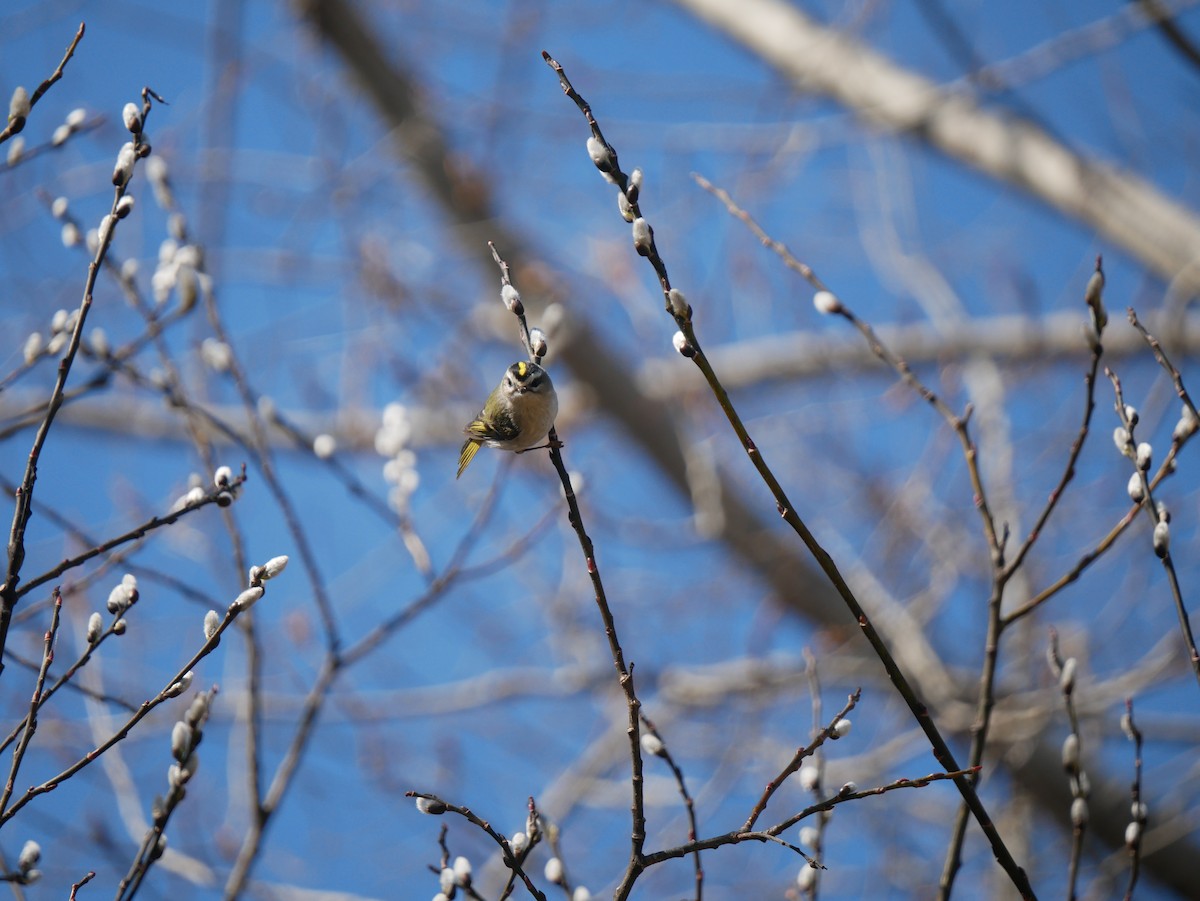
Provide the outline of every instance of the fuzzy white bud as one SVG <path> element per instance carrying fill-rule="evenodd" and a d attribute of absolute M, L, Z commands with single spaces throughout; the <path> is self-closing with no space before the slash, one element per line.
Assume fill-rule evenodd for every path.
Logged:
<path fill-rule="evenodd" d="M 285 555 L 281 555 L 269 559 L 263 566 L 261 577 L 263 581 L 274 578 L 283 572 L 289 561 L 289 557 Z"/>
<path fill-rule="evenodd" d="M 1127 491 L 1131 500 L 1136 503 L 1142 501 L 1144 498 L 1143 478 L 1141 472 L 1136 472 L 1130 476 L 1127 486 Z"/>
<path fill-rule="evenodd" d="M 237 612 L 241 612 L 250 608 L 264 595 L 264 589 L 260 586 L 253 586 L 241 592 L 231 605 L 230 609 Z"/>
<path fill-rule="evenodd" d="M 816 877 L 816 870 L 807 864 L 802 867 L 797 876 L 797 886 L 803 891 L 807 891 L 811 889 L 815 883 Z"/>
<path fill-rule="evenodd" d="M 645 256 L 650 253 L 653 243 L 652 230 L 647 220 L 643 217 L 639 217 L 632 223 L 632 233 L 633 241 L 636 252 L 640 255 Z"/>
<path fill-rule="evenodd" d="M 627 222 L 632 223 L 635 218 L 635 213 L 633 207 L 625 193 L 618 191 L 617 196 L 618 210 L 623 219 Z"/>
<path fill-rule="evenodd" d="M 231 468 L 225 464 L 216 469 L 213 479 L 214 486 L 218 488 L 224 488 L 229 486 L 233 478 L 233 473 Z"/>
<path fill-rule="evenodd" d="M 26 366 L 31 364 L 39 357 L 44 345 L 44 340 L 40 332 L 33 332 L 27 338 L 23 347 L 23 359 Z"/>
<path fill-rule="evenodd" d="M 11 138 L 6 156 L 6 162 L 10 167 L 15 165 L 20 161 L 24 154 L 25 146 L 25 141 L 24 136 L 18 134 Z"/>
<path fill-rule="evenodd" d="M 217 632 L 220 626 L 221 618 L 217 611 L 210 609 L 205 616 L 203 626 L 206 641 L 212 638 Z"/>
<path fill-rule="evenodd" d="M 100 224 L 96 232 L 96 248 L 90 248 L 93 252 L 101 246 L 105 246 L 109 243 L 115 218 L 110 214 L 106 214 L 101 220 Z"/>
<path fill-rule="evenodd" d="M 643 170 L 639 167 L 635 167 L 632 171 L 629 176 L 627 193 L 631 202 L 636 202 L 640 195 L 640 191 L 643 185 L 644 177 Z"/>
<path fill-rule="evenodd" d="M 586 144 L 588 155 L 599 170 L 606 174 L 611 173 L 613 169 L 613 161 L 611 151 L 605 143 L 593 135 L 588 138 Z"/>
<path fill-rule="evenodd" d="M 87 111 L 82 107 L 72 109 L 65 118 L 65 124 L 69 129 L 74 130 L 80 128 L 85 122 L 87 115 Z"/>
<path fill-rule="evenodd" d="M 858 787 L 856 783 L 852 781 L 845 782 L 839 790 L 839 795 L 843 796 L 852 794 L 858 791 Z"/>
<path fill-rule="evenodd" d="M 816 310 L 823 315 L 837 314 L 843 310 L 841 302 L 832 292 L 825 290 L 815 292 L 813 299 L 813 303 Z"/>
<path fill-rule="evenodd" d="M 457 884 L 464 887 L 469 886 L 471 882 L 472 866 L 468 858 L 464 856 L 459 856 L 454 859 L 453 868 Z"/>
<path fill-rule="evenodd" d="M 57 127 L 52 134 L 51 142 L 52 146 L 58 147 L 65 143 L 70 136 L 73 130 L 68 124 L 62 124 Z"/>
<path fill-rule="evenodd" d="M 88 342 L 92 353 L 98 357 L 105 357 L 109 355 L 110 347 L 107 335 L 103 328 L 98 326 L 93 328 L 89 334 Z"/>
<path fill-rule="evenodd" d="M 160 264 L 155 270 L 151 278 L 151 290 L 156 304 L 161 306 L 166 303 L 176 283 L 177 275 L 177 267 L 172 264 Z M 205 347 L 207 343 L 212 342 L 216 343 L 216 339 L 206 337 L 201 345 L 201 357 L 204 358 Z"/>
<path fill-rule="evenodd" d="M 443 867 L 439 875 L 439 884 L 444 897 L 449 897 L 449 895 L 454 889 L 456 885 L 456 880 L 454 870 L 449 867 Z"/>
<path fill-rule="evenodd" d="M 131 102 L 125 104 L 122 111 L 122 120 L 127 130 L 135 135 L 142 130 L 142 120 L 140 108 L 135 104 Z"/>
<path fill-rule="evenodd" d="M 125 194 L 117 203 L 115 209 L 116 218 L 121 219 L 126 218 L 133 209 L 135 200 L 131 194 Z"/>
<path fill-rule="evenodd" d="M 199 693 L 193 699 L 184 715 L 184 721 L 196 728 L 205 721 L 209 715 L 210 701 L 210 695 L 203 693 Z"/>
<path fill-rule="evenodd" d="M 672 339 L 673 345 L 677 352 L 686 357 L 690 358 L 695 356 L 695 350 L 682 331 L 676 331 Z"/>
<path fill-rule="evenodd" d="M 73 222 L 67 222 L 63 224 L 61 231 L 61 240 L 65 248 L 75 247 L 79 245 L 82 239 L 80 231 L 77 225 Z"/>
<path fill-rule="evenodd" d="M 812 791 L 817 787 L 819 780 L 819 770 L 817 766 L 810 764 L 805 764 L 800 769 L 798 773 L 798 777 L 801 787 L 807 791 Z"/>
<path fill-rule="evenodd" d="M 1074 690 L 1077 667 L 1077 661 L 1075 657 L 1070 657 L 1063 663 L 1061 672 L 1059 678 L 1059 689 L 1065 694 L 1069 694 Z"/>
<path fill-rule="evenodd" d="M 536 327 L 530 329 L 529 338 L 531 348 L 533 355 L 539 359 L 545 356 L 548 351 L 546 336 L 542 329 Z"/>
<path fill-rule="evenodd" d="M 226 372 L 232 364 L 233 357 L 232 350 L 226 343 L 214 338 L 208 337 L 201 342 L 200 352 L 201 360 L 216 372 Z"/>
<path fill-rule="evenodd" d="M 1131 817 L 1134 821 L 1143 823 L 1147 821 L 1148 817 L 1148 806 L 1143 802 L 1138 801 L 1131 803 Z"/>
<path fill-rule="evenodd" d="M 1142 831 L 1142 825 L 1138 822 L 1134 821 L 1129 823 L 1126 828 L 1124 837 L 1126 845 L 1131 849 L 1136 847 L 1140 842 Z"/>
<path fill-rule="evenodd" d="M 519 854 L 528 846 L 528 837 L 524 831 L 518 831 L 510 838 L 509 843 L 514 854 Z"/>
<path fill-rule="evenodd" d="M 176 271 L 176 284 L 178 293 L 180 313 L 189 312 L 194 307 L 199 294 L 198 286 L 199 282 L 198 274 L 195 269 L 188 265 L 178 265 Z"/>
<path fill-rule="evenodd" d="M 1075 733 L 1070 733 L 1065 738 L 1062 746 L 1061 753 L 1062 764 L 1065 771 L 1072 774 L 1078 771 L 1079 765 L 1080 749 L 1079 736 Z"/>
<path fill-rule="evenodd" d="M 115 622 L 112 628 L 113 633 L 117 635 L 124 635 L 127 629 L 127 621 L 122 617 Z"/>
<path fill-rule="evenodd" d="M 1200 422 L 1193 413 L 1190 407 L 1185 404 L 1182 409 L 1181 417 L 1174 428 L 1173 439 L 1177 442 L 1181 442 L 1185 440 L 1195 433 L 1200 426 Z"/>
<path fill-rule="evenodd" d="M 1120 727 L 1124 735 L 1131 740 L 1135 740 L 1132 716 L 1127 712 L 1120 717 Z"/>
<path fill-rule="evenodd" d="M 31 840 L 27 840 L 24 844 L 18 858 L 18 868 L 21 872 L 26 873 L 34 867 L 40 861 L 41 855 L 41 849 L 39 844 L 35 841 Z"/>
<path fill-rule="evenodd" d="M 122 187 L 128 183 L 132 175 L 136 159 L 135 149 L 132 142 L 126 142 L 120 150 L 113 170 L 112 182 L 115 186 Z"/>
<path fill-rule="evenodd" d="M 433 815 L 441 815 L 445 813 L 447 809 L 445 803 L 436 800 L 422 797 L 415 798 L 415 805 L 418 811 L 424 814 Z"/>
<path fill-rule="evenodd" d="M 504 284 L 501 289 L 501 298 L 507 309 L 517 315 L 523 314 L 524 309 L 520 294 L 516 288 L 510 284 Z"/>
<path fill-rule="evenodd" d="M 23 86 L 17 86 L 14 90 L 10 98 L 9 121 L 28 118 L 31 108 L 31 104 L 27 89 Z"/>
<path fill-rule="evenodd" d="M 563 863 L 559 857 L 551 857 L 546 862 L 544 869 L 544 875 L 547 881 L 553 884 L 561 884 L 565 875 Z"/>
<path fill-rule="evenodd" d="M 691 308 L 684 294 L 677 289 L 673 288 L 668 292 L 667 298 L 670 311 L 672 315 L 678 319 L 689 319 L 691 316 Z"/>
<path fill-rule="evenodd" d="M 573 892 L 571 901 L 591 901 L 592 897 L 590 890 L 583 886 L 577 886 Z"/>
<path fill-rule="evenodd" d="M 194 738 L 194 731 L 192 727 L 183 721 L 178 721 L 173 725 L 171 736 L 171 748 L 172 756 L 181 763 L 185 761 L 192 750 Z"/>
<path fill-rule="evenodd" d="M 1123 409 L 1125 417 L 1131 427 L 1136 427 L 1140 419 L 1137 408 L 1130 404 L 1125 404 Z"/>
<path fill-rule="evenodd" d="M 1153 532 L 1153 548 L 1156 555 L 1160 558 L 1165 558 L 1169 552 L 1170 538 L 1170 527 L 1167 521 L 1161 519 L 1156 525 Z"/>
<path fill-rule="evenodd" d="M 129 594 L 124 585 L 119 584 L 111 590 L 106 603 L 106 607 L 109 613 L 116 614 L 121 612 L 127 608 L 130 604 Z"/>
<path fill-rule="evenodd" d="M 851 720 L 844 718 L 840 718 L 833 726 L 832 732 L 834 738 L 841 738 L 848 734 L 851 730 L 852 726 Z"/>
<path fill-rule="evenodd" d="M 103 621 L 100 612 L 93 612 L 90 616 L 87 624 L 86 635 L 86 639 L 89 644 L 94 644 L 99 639 L 103 629 Z"/>
<path fill-rule="evenodd" d="M 1086 799 L 1082 797 L 1076 797 L 1072 803 L 1070 811 L 1071 821 L 1074 827 L 1081 828 L 1087 825 L 1089 809 Z"/>
<path fill-rule="evenodd" d="M 640 743 L 642 751 L 646 754 L 653 756 L 661 756 L 665 750 L 665 746 L 658 736 L 649 732 L 643 732 L 640 737 Z"/>
<path fill-rule="evenodd" d="M 800 828 L 798 834 L 799 844 L 807 848 L 815 847 L 819 837 L 819 832 L 816 827 L 809 825 L 805 825 Z"/>
<path fill-rule="evenodd" d="M 64 196 L 59 196 L 54 199 L 51 206 L 51 211 L 54 218 L 61 220 L 67 214 L 69 207 L 69 200 Z"/>
<path fill-rule="evenodd" d="M 1138 468 L 1143 471 L 1148 471 L 1151 466 L 1153 454 L 1152 446 L 1146 442 L 1142 442 L 1137 445 L 1136 454 L 1136 463 Z"/>
<path fill-rule="evenodd" d="M 312 447 L 314 455 L 320 459 L 328 459 L 332 457 L 336 450 L 336 439 L 331 435 L 327 433 L 321 433 L 314 438 Z"/>
<path fill-rule="evenodd" d="M 1131 438 L 1127 430 L 1122 426 L 1117 426 L 1113 432 L 1113 441 L 1119 452 L 1127 456 L 1131 456 L 1132 446 Z"/>

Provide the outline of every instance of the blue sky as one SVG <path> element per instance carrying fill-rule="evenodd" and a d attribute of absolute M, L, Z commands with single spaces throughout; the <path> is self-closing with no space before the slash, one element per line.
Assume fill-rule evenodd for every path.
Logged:
<path fill-rule="evenodd" d="M 286 4 L 14 3 L 0 14 L 0 85 L 34 84 L 54 67 L 80 19 L 89 29 L 64 78 L 35 109 L 24 137 L 35 146 L 76 106 L 104 119 L 96 129 L 0 177 L 0 311 L 11 339 L 0 355 L 4 374 L 19 364 L 24 336 L 79 301 L 87 258 L 62 244 L 43 197 L 65 196 L 85 226 L 108 211 L 121 108 L 147 84 L 170 102 L 153 110 L 147 131 L 169 172 L 252 386 L 309 429 L 337 426 L 344 464 L 379 498 L 387 494 L 372 428 L 385 404 L 399 401 L 420 417 L 412 442 L 420 479 L 410 507 L 436 567 L 444 566 L 497 477 L 504 491 L 471 561 L 486 562 L 529 531 L 512 563 L 459 586 L 341 681 L 255 876 L 369 897 L 433 897 L 437 822 L 416 817 L 404 790 L 438 790 L 515 831 L 529 794 L 561 804 L 568 867 L 599 896 L 621 867 L 625 831 L 619 705 L 612 692 L 577 689 L 567 675 L 612 678 L 588 589 L 546 460 L 482 454 L 460 482 L 453 479 L 457 432 L 520 349 L 487 323 L 499 283 L 452 234 L 359 88 Z M 948 297 L 967 317 L 1078 311 L 1096 253 L 1104 253 L 1115 330 L 1127 304 L 1158 310 L 1165 286 L 1128 255 L 1039 203 L 901 136 L 874 133 L 827 99 L 799 95 L 765 64 L 672 4 L 371 4 L 362 6 L 395 61 L 417 75 L 433 118 L 490 189 L 496 225 L 521 236 L 540 264 L 519 274 L 518 287 L 586 318 L 632 371 L 654 362 L 687 380 L 649 270 L 630 252 L 627 227 L 584 153 L 585 125 L 538 54 L 550 50 L 588 99 L 625 164 L 646 170 L 644 205 L 676 284 L 689 294 L 704 345 L 752 357 L 754 340 L 799 332 L 850 341 L 846 324 L 813 313 L 811 292 L 690 179 L 694 170 L 722 186 L 875 326 L 926 322 Z M 748 659 L 794 663 L 805 646 L 828 655 L 827 710 L 838 706 L 863 675 L 838 669 L 844 635 L 781 614 L 762 578 L 695 529 L 688 504 L 553 358 L 568 466 L 582 477 L 585 514 L 650 714 L 676 739 L 712 830 L 728 822 L 810 725 L 806 687 L 707 709 L 674 699 L 668 676 Z M 983 635 L 986 560 L 960 455 L 946 426 L 878 368 L 766 382 L 735 397 L 759 444 L 838 558 L 918 609 L 931 604 L 930 637 L 963 680 L 973 680 Z M 1194 209 L 1198 74 L 1146 28 L 984 100 L 993 109 L 1036 118 L 1075 151 L 1128 169 Z M 154 392 L 122 383 L 85 403 L 101 424 L 64 416 L 43 457 L 37 497 L 104 536 L 169 506 L 200 465 L 186 442 L 153 433 L 172 418 Z M 277 461 L 349 642 L 421 594 L 426 582 L 389 528 L 310 456 L 280 449 Z M 1056 624 L 1099 679 L 1126 670 L 1175 626 L 1163 580 L 1142 529 L 1013 643 L 1013 684 L 1041 685 L 1045 627 Z M 996 418 L 978 424 L 986 472 L 1011 489 L 1024 528 L 1056 477 L 1080 416 L 1083 357 L 1002 368 Z M 199 677 L 224 685 L 193 810 L 171 841 L 224 874 L 243 827 L 241 755 L 232 702 L 244 677 L 244 651 L 232 635 Z M 910 818 L 943 822 L 949 789 L 934 802 L 889 796 L 838 815 L 830 832 L 830 896 L 864 897 L 883 846 L 924 885 L 937 877 L 942 839 L 895 833 Z M 269 713 L 264 758 L 275 766 L 322 657 L 312 596 L 296 562 L 260 607 Z M 1111 390 L 1100 382 L 1093 443 L 1028 578 L 1033 586 L 1053 577 L 1124 512 L 1127 463 L 1111 449 Z M 1112 18 L 1121 4 L 968 4 L 950 10 L 984 61 L 1016 59 L 1066 30 Z M 204 608 L 163 588 L 149 596 L 104 675 L 134 699 L 198 639 Z M 913 5 L 850 6 L 805 6 L 926 77 L 951 82 L 962 70 Z M 222 608 L 240 587 L 224 529 L 210 510 L 138 553 L 141 564 L 179 576 Z M 29 831 L 85 838 L 74 814 L 115 835 L 102 885 L 114 884 L 132 841 L 111 815 L 111 776 L 92 775 L 83 795 L 61 792 L 30 808 Z M 688 441 L 715 461 L 748 503 L 774 513 L 697 376 L 672 402 Z M 797 865 L 782 849 L 753 847 L 709 856 L 714 898 L 735 885 L 781 896 Z M 113 250 L 148 282 L 168 225 L 140 171 Z M 298 550 L 254 467 L 236 513 L 251 562 Z M 1118 362 L 1149 439 L 1165 450 L 1179 405 L 1145 354 Z M 226 410 L 238 393 L 199 357 L 212 326 L 195 314 L 167 335 L 195 397 Z M 841 753 L 858 763 L 910 729 L 883 683 L 872 683 Z M 166 771 L 168 716 L 127 749 L 144 810 Z M 91 318 L 118 344 L 141 328 L 111 280 L 101 280 Z M 1196 691 L 1176 669 L 1145 701 L 1166 736 Z M 1168 489 L 1179 547 L 1195 547 L 1196 481 L 1184 465 Z M 90 865 L 46 841 L 44 893 L 60 895 Z M 958 409 L 978 387 L 957 360 L 919 370 Z M 655 771 L 652 823 L 661 842 L 682 838 L 670 785 Z M 921 742 L 908 738 L 879 778 L 922 775 L 934 767 Z M 30 567 L 48 566 L 71 546 L 58 529 L 35 520 Z M 1166 738 L 1147 751 L 1161 793 L 1184 746 Z M 0 472 L 13 479 L 29 449 L 28 429 L 0 442 Z M 523 689 L 482 705 L 466 697 L 494 671 Z M 5 393 L 31 399 L 52 384 L 47 361 Z M 1096 721 L 1105 755 L 1122 756 L 1112 703 Z M 687 892 L 680 868 L 646 878 L 646 893 Z M 456 822 L 451 847 L 481 860 L 486 843 Z M 87 728 L 78 705 L 63 710 L 63 731 L 84 743 Z M 972 846 L 968 872 L 983 885 L 993 873 L 981 846 Z M 218 896 L 163 875 L 164 896 Z M 104 582 L 74 602 L 80 617 L 104 600 Z M 417 712 L 433 699 L 462 708 L 439 716 Z M 44 625 L 30 625 L 22 647 L 35 649 Z M 1062 886 L 1061 872 L 1038 872 L 1039 885 Z M 1189 10 L 1178 21 L 1200 33 L 1200 18 Z M 6 685 L 14 705 L 29 689 Z"/>

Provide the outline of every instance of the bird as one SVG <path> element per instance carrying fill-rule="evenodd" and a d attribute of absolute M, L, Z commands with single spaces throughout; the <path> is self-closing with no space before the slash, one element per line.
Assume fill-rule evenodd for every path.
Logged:
<path fill-rule="evenodd" d="M 520 453 L 533 448 L 548 435 L 558 411 L 557 395 L 549 373 L 536 363 L 520 361 L 509 366 L 500 383 L 490 394 L 480 412 L 463 430 L 466 439 L 461 448 L 456 479 L 460 477 L 483 445 Z"/>

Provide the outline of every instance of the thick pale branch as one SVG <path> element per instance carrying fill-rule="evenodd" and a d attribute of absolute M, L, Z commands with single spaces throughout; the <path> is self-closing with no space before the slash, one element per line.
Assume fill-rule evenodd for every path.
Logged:
<path fill-rule="evenodd" d="M 874 127 L 911 135 L 951 158 L 998 181 L 1012 185 L 1096 231 L 1187 296 L 1200 292 L 1200 220 L 1194 212 L 1165 197 L 1154 185 L 1109 164 L 1080 155 L 1031 122 L 984 109 L 973 97 L 909 71 L 845 32 L 822 26 L 785 0 L 675 0 L 683 7 L 758 55 L 801 90 L 833 98 Z"/>

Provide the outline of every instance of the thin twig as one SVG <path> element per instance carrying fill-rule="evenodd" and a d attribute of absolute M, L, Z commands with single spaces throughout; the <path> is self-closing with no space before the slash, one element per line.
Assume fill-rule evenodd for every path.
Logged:
<path fill-rule="evenodd" d="M 756 822 L 774 794 L 792 774 L 799 770 L 804 760 L 812 755 L 828 740 L 838 738 L 834 730 L 837 723 L 848 715 L 857 704 L 861 696 L 861 689 L 856 689 L 849 697 L 845 705 L 814 738 L 808 745 L 799 748 L 781 772 L 767 784 L 762 795 L 757 801 L 741 830 L 747 832 L 752 831 Z"/>
<path fill-rule="evenodd" d="M 698 840 L 646 855 L 645 860 L 647 868 L 669 860 L 682 858 L 699 850 L 708 850 L 749 841 L 774 841 L 804 819 L 847 802 L 905 789 L 923 788 L 934 782 L 961 778 L 977 770 L 932 773 L 915 779 L 901 778 L 887 784 L 860 791 L 849 782 L 834 796 L 821 800 L 767 829 L 751 832 L 738 830 Z M 823 869 L 819 863 L 795 845 L 787 844 L 789 848 Z"/>
<path fill-rule="evenodd" d="M 12 763 L 7 780 L 0 795 L 0 819 L 2 819 L 14 790 L 16 778 L 25 754 L 37 728 L 37 714 L 43 701 L 43 693 L 48 671 L 54 657 L 54 647 L 60 621 L 62 601 L 61 594 L 56 590 L 50 626 L 45 633 L 43 656 L 20 738 L 14 751 Z"/>
<path fill-rule="evenodd" d="M 1087 823 L 1088 781 L 1081 762 L 1080 750 L 1082 742 L 1079 726 L 1079 719 L 1074 698 L 1077 664 L 1074 657 L 1065 661 L 1060 657 L 1057 631 L 1051 628 L 1048 660 L 1058 681 L 1070 727 L 1063 749 L 1063 765 L 1068 776 L 1073 800 L 1071 808 L 1072 840 L 1068 868 L 1067 901 L 1075 901 L 1077 884 Z"/>
<path fill-rule="evenodd" d="M 74 37 L 57 67 L 51 75 L 40 84 L 29 98 L 29 106 L 31 110 L 46 92 L 63 76 L 66 65 L 72 57 L 84 35 L 85 29 L 85 23 L 81 22 Z M 0 131 L 0 145 L 11 137 L 23 130 L 27 117 L 21 116 L 9 120 L 4 129 Z"/>
<path fill-rule="evenodd" d="M 539 901 L 546 901 L 545 895 L 537 889 L 523 867 L 524 852 L 520 853 L 514 851 L 508 839 L 495 830 L 488 821 L 482 819 L 468 808 L 447 802 L 435 795 L 423 792 L 407 791 L 404 796 L 431 801 L 430 813 L 437 815 L 451 812 L 463 817 L 487 834 L 500 847 L 503 862 L 512 872 L 514 876 L 522 881 L 531 895 Z"/>
<path fill-rule="evenodd" d="M 58 690 L 65 685 L 69 685 L 85 695 L 108 703 L 112 703 L 131 713 L 136 712 L 137 707 L 126 701 L 100 694 L 89 688 L 75 685 L 70 681 L 75 675 L 91 658 L 104 642 L 117 633 L 117 624 L 122 618 L 123 613 L 116 613 L 108 626 L 95 640 L 90 642 L 82 653 L 48 689 L 40 693 L 37 705 L 38 710 L 48 702 Z M 29 714 L 27 714 L 0 744 L 0 751 L 5 750 L 29 725 Z M 56 589 L 54 603 L 57 608 L 61 602 L 61 597 Z"/>
<path fill-rule="evenodd" d="M 56 415 L 63 402 L 65 387 L 81 341 L 99 270 L 107 255 L 120 220 L 117 214 L 117 206 L 125 194 L 139 155 L 149 151 L 149 145 L 142 142 L 140 133 L 134 136 L 135 149 L 128 176 L 117 178 L 110 212 L 103 222 L 95 255 L 89 264 L 82 298 L 66 351 L 59 364 L 57 377 L 48 402 L 45 415 L 36 433 L 17 495 L 7 549 L 7 565 L 3 582 L 0 586 L 0 675 L 3 671 L 3 653 L 14 608 L 18 599 L 17 588 L 25 555 L 25 533 L 31 513 L 38 463 Z M 151 111 L 151 98 L 162 100 L 153 91 L 144 87 L 141 121 L 145 122 Z"/>
<path fill-rule="evenodd" d="M 1140 487 L 1141 497 L 1134 498 L 1145 510 L 1154 525 L 1156 535 L 1153 547 L 1166 572 L 1183 639 L 1189 656 L 1189 661 L 1198 683 L 1200 683 L 1200 657 L 1170 550 L 1169 533 L 1169 518 L 1154 500 L 1153 493 L 1154 488 L 1139 458 L 1140 450 L 1132 454 L 1136 480 Z M 1134 436 L 1136 424 L 1130 416 L 1130 409 L 1125 402 L 1120 381 L 1117 375 L 1107 368 L 1106 373 L 1113 385 L 1116 411 L 1129 438 L 1129 446 L 1134 448 L 1137 444 Z M 1160 542 L 1157 535 L 1160 522 L 1168 530 L 1166 539 Z M 1177 383 L 1181 396 L 1187 397 L 1181 379 Z"/>
<path fill-rule="evenodd" d="M 687 788 L 683 772 L 672 756 L 668 747 L 652 721 L 642 713 L 641 718 L 646 730 L 644 735 L 652 735 L 659 743 L 659 748 L 654 754 L 663 760 L 671 770 L 676 782 L 677 788 L 683 801 L 689 829 L 688 840 L 693 841 L 699 837 L 694 800 Z M 702 901 L 704 872 L 700 853 L 698 849 L 693 857 L 695 901 Z"/>
<path fill-rule="evenodd" d="M 18 599 L 36 588 L 53 580 L 86 562 L 128 543 L 142 539 L 155 530 L 175 523 L 192 513 L 213 504 L 228 505 L 229 488 L 214 489 L 205 494 L 201 499 L 188 503 L 176 510 L 161 516 L 155 516 L 130 530 L 89 548 L 82 553 L 66 559 L 22 585 L 15 593 Z M 240 487 L 247 480 L 243 472 L 230 483 L 230 488 Z"/>
<path fill-rule="evenodd" d="M 949 772 L 987 838 L 997 860 L 1024 898 L 1036 897 L 1025 873 L 1016 863 L 979 798 L 966 772 L 959 769 L 953 754 L 930 715 L 929 710 L 907 679 L 830 555 L 822 547 L 797 512 L 749 434 L 726 391 L 703 352 L 692 324 L 691 309 L 681 295 L 671 287 L 665 264 L 654 243 L 653 231 L 641 214 L 638 185 L 619 166 L 617 151 L 604 137 L 589 105 L 572 86 L 561 65 L 543 50 L 543 58 L 554 71 L 565 94 L 576 104 L 592 131 L 589 150 L 598 169 L 621 192 L 623 216 L 633 223 L 635 248 L 652 265 L 659 280 L 666 311 L 672 316 L 679 331 L 676 339 L 679 352 L 690 357 L 701 372 L 755 469 L 774 497 L 780 516 L 798 535 L 839 594 L 928 739 L 937 761 Z M 999 556 L 1001 546 L 980 488 L 976 483 L 977 501 L 991 537 L 993 554 Z M 968 461 L 974 461 L 974 450 L 966 436 L 966 415 L 962 416 L 956 430 L 967 445 Z M 628 897 L 628 886 L 623 882 L 616 894 L 617 899 Z"/>
<path fill-rule="evenodd" d="M 625 874 L 616 892 L 615 898 L 626 898 L 639 874 L 644 871 L 645 816 L 644 807 L 643 762 L 640 743 L 640 704 L 634 684 L 632 665 L 627 665 L 603 584 L 593 545 L 585 527 L 570 476 L 564 464 L 556 431 L 552 426 L 547 437 L 550 459 L 559 477 L 568 509 L 568 519 L 577 536 L 584 558 L 585 567 L 593 587 L 594 599 L 601 617 L 619 683 L 626 700 L 631 762 L 631 810 L 632 828 L 630 857 Z M 541 359 L 532 344 L 523 306 L 518 302 L 512 310 L 519 322 L 522 341 L 533 363 Z M 500 270 L 502 286 L 511 286 L 508 265 L 489 241 L 495 262 Z"/>
<path fill-rule="evenodd" d="M 0 814 L 0 828 L 27 804 L 40 795 L 53 791 L 85 768 L 126 737 L 138 723 L 163 703 L 179 694 L 190 678 L 188 674 L 219 645 L 222 636 L 241 611 L 231 605 L 214 632 L 203 645 L 167 682 L 158 694 L 142 703 L 138 708 L 110 737 L 60 772 L 40 784 L 29 788 Z"/>
<path fill-rule="evenodd" d="M 190 728 L 188 746 L 179 752 L 173 745 L 172 750 L 177 762 L 169 769 L 170 779 L 169 790 L 163 798 L 156 798 L 153 810 L 153 822 L 147 831 L 127 872 L 118 885 L 116 901 L 132 901 L 153 864 L 161 858 L 166 845 L 165 832 L 170 819 L 186 796 L 186 784 L 196 772 L 196 749 L 202 740 L 204 723 L 207 719 L 217 688 L 213 687 L 193 700 L 182 722 Z"/>
<path fill-rule="evenodd" d="M 1130 697 L 1126 702 L 1126 712 L 1122 718 L 1122 728 L 1134 745 L 1134 776 L 1131 786 L 1131 822 L 1126 832 L 1126 842 L 1130 858 L 1130 869 L 1129 880 L 1124 897 L 1126 901 L 1132 901 L 1134 891 L 1139 877 L 1141 860 L 1142 840 L 1147 818 L 1146 806 L 1142 801 L 1142 755 L 1143 737 L 1134 720 L 1133 713 L 1133 701 Z"/>
<path fill-rule="evenodd" d="M 467 532 L 457 545 L 443 571 L 428 585 L 419 597 L 376 626 L 358 641 L 340 652 L 327 652 L 318 675 L 305 698 L 295 731 L 262 799 L 252 811 L 252 818 L 224 888 L 224 898 L 237 898 L 245 888 L 265 837 L 267 829 L 291 785 L 333 685 L 344 670 L 358 662 L 382 645 L 386 640 L 445 595 L 461 575 L 466 557 L 477 541 L 490 517 L 496 495 L 495 488 Z"/>

